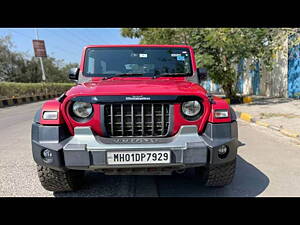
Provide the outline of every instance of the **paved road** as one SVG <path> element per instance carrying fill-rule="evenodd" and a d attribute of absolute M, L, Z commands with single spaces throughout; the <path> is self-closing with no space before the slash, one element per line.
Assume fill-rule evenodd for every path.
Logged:
<path fill-rule="evenodd" d="M 50 197 L 83 196 L 91 197 L 95 196 L 114 197 L 123 196 L 121 197 L 131 196 L 152 197 L 159 196 L 168 197 L 172 196 L 181 197 L 190 197 L 209 196 L 216 197 L 237 196 L 241 197 L 248 196 L 300 196 L 300 146 L 293 144 L 289 138 L 265 128 L 239 121 L 239 130 L 240 140 L 247 145 L 239 148 L 236 175 L 232 183 L 224 188 L 208 188 L 203 186 L 198 180 L 188 176 L 177 176 L 173 177 L 167 176 L 107 176 L 97 173 L 88 173 L 86 177 L 86 184 L 81 191 L 62 194 L 54 194 L 43 189 L 40 184 L 37 175 L 35 164 L 32 158 L 30 138 L 31 124 L 35 111 L 44 103 L 42 102 L 4 108 L 0 109 L 0 196 L 13 197 L 13 196 L 24 197 Z"/>

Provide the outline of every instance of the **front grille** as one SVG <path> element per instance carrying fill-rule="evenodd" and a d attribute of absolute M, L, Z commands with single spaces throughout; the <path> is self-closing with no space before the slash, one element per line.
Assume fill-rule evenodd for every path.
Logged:
<path fill-rule="evenodd" d="M 104 107 L 104 113 L 105 125 L 108 136 L 139 136 L 143 137 L 156 136 L 163 136 L 167 135 L 170 123 L 169 106 L 168 104 L 156 104 L 146 103 L 144 104 L 106 104 Z"/>

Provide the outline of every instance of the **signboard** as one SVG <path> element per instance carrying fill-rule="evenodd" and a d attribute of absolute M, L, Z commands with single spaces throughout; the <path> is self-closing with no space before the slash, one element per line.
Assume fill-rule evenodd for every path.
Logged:
<path fill-rule="evenodd" d="M 35 56 L 36 57 L 47 57 L 46 51 L 45 44 L 44 40 L 33 40 L 33 45 Z"/>

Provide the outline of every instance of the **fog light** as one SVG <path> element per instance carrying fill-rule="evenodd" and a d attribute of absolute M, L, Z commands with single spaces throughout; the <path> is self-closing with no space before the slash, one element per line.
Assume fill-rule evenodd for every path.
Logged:
<path fill-rule="evenodd" d="M 229 151 L 228 147 L 226 145 L 222 145 L 219 149 L 218 147 L 218 157 L 222 159 L 226 157 Z"/>
<path fill-rule="evenodd" d="M 50 150 L 46 149 L 42 151 L 42 157 L 45 162 L 49 163 L 53 161 L 52 155 L 53 156 Z"/>

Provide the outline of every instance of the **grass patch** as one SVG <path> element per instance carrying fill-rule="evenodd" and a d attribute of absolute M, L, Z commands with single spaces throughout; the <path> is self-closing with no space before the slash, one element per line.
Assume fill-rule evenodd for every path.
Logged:
<path fill-rule="evenodd" d="M 18 97 L 22 97 L 39 96 L 51 94 L 59 94 L 64 92 L 71 88 L 75 84 L 71 83 L 26 83 L 4 82 L 0 82 L 0 99 L 5 99 Z"/>

